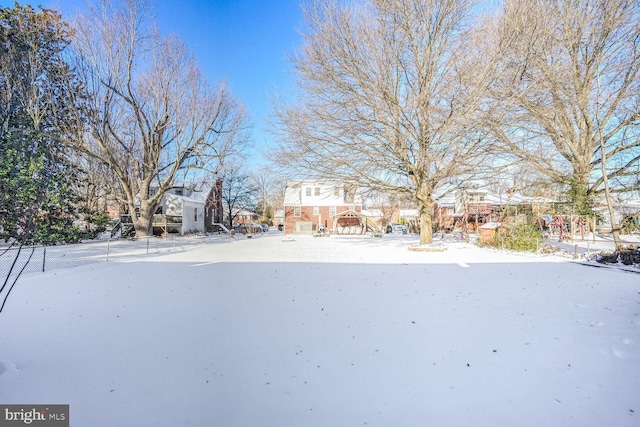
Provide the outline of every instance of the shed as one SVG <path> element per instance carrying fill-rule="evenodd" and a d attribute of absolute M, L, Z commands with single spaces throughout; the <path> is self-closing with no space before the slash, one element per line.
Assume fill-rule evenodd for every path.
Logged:
<path fill-rule="evenodd" d="M 490 222 L 485 224 L 480 227 L 480 236 L 481 242 L 486 243 L 493 243 L 496 239 L 498 235 L 498 231 L 502 224 L 499 222 Z"/>

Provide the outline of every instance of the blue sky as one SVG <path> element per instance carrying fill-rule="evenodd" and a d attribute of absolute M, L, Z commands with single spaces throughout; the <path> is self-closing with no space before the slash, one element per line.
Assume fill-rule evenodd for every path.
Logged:
<path fill-rule="evenodd" d="M 270 112 L 268 97 L 277 90 L 285 94 L 291 85 L 290 64 L 285 60 L 301 43 L 297 30 L 302 27 L 302 18 L 298 0 L 149 0 L 155 10 L 156 19 L 162 33 L 177 33 L 194 51 L 204 71 L 213 83 L 225 78 L 235 94 L 250 111 L 253 125 L 253 141 L 255 148 L 250 154 L 249 165 L 255 167 L 264 164 L 260 152 L 271 143 L 271 136 L 265 132 L 265 118 Z M 61 11 L 65 19 L 71 19 L 76 10 L 84 7 L 86 0 L 41 0 L 33 2 L 19 1 L 23 4 L 38 4 Z M 14 1 L 0 0 L 1 6 L 12 6 Z"/>

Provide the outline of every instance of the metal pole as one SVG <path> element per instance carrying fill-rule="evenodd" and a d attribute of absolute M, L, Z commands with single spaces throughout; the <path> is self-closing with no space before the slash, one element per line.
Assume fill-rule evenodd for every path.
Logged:
<path fill-rule="evenodd" d="M 43 260 L 42 271 L 45 272 L 46 260 L 46 246 L 43 246 Z"/>
<path fill-rule="evenodd" d="M 107 263 L 109 261 L 109 257 L 110 243 L 111 239 L 109 238 L 107 242 L 107 255 L 106 259 Z"/>

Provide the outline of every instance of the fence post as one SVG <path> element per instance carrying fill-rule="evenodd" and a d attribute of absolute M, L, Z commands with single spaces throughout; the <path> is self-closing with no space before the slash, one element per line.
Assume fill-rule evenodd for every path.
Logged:
<path fill-rule="evenodd" d="M 149 236 L 147 236 L 146 249 L 146 254 L 150 253 L 149 252 Z"/>
<path fill-rule="evenodd" d="M 111 238 L 109 238 L 107 242 L 107 255 L 106 260 L 108 263 L 109 259 L 109 255 L 110 245 Z"/>
<path fill-rule="evenodd" d="M 573 259 L 578 259 L 578 246 L 579 245 L 575 244 L 574 254 Z"/>
<path fill-rule="evenodd" d="M 46 246 L 43 246 L 43 258 L 42 271 L 45 272 L 46 262 Z"/>

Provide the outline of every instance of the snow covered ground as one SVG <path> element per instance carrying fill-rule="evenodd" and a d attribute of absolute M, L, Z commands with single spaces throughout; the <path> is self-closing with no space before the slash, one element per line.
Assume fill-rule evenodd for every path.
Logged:
<path fill-rule="evenodd" d="M 191 426 L 640 426 L 640 274 L 605 268 L 595 268 L 570 262 L 568 257 L 514 254 L 478 248 L 464 243 L 449 243 L 445 252 L 410 252 L 407 247 L 418 243 L 414 236 L 297 238 L 288 242 L 280 233 L 253 237 L 203 239 L 197 244 L 145 252 L 145 242 L 117 242 L 127 256 L 22 276 L 0 318 L 0 404 L 69 404 L 72 427 Z M 100 260 L 104 255 L 103 246 L 90 246 Z"/>

